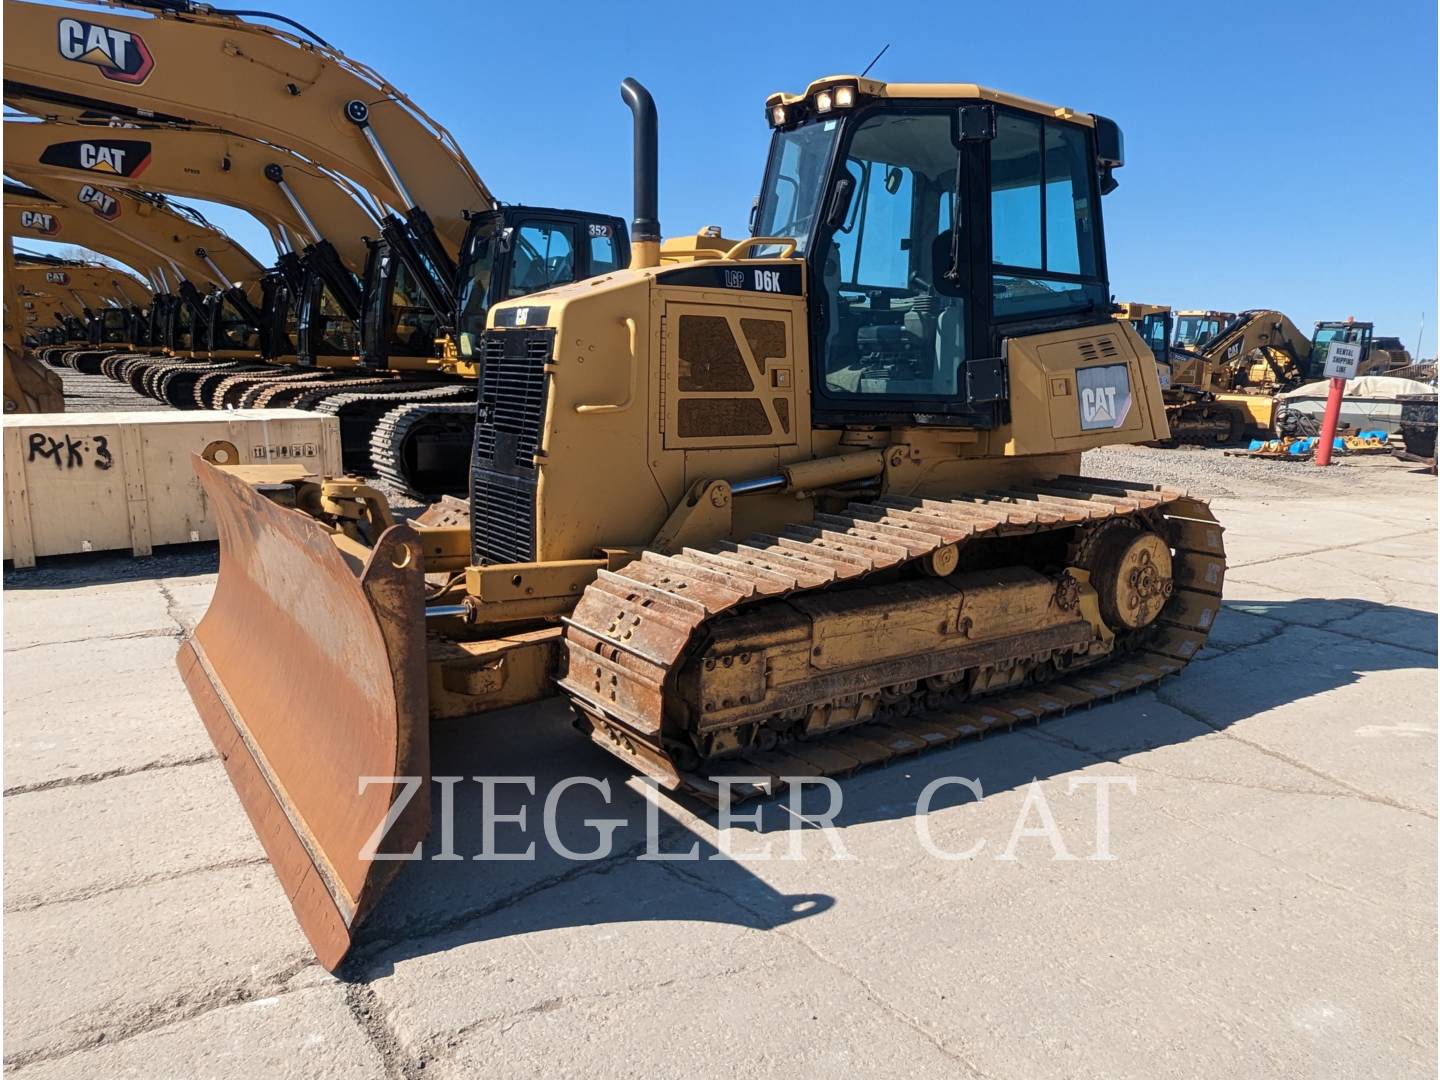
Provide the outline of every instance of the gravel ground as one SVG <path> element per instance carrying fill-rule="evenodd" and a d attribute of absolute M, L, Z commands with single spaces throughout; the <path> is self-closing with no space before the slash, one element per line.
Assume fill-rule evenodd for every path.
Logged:
<path fill-rule="evenodd" d="M 169 410 L 169 405 L 136 393 L 128 384 L 115 381 L 103 375 L 89 375 L 65 368 L 55 369 L 62 379 L 66 410 L 71 413 L 98 412 Z"/>
<path fill-rule="evenodd" d="M 1261 497 L 1267 499 L 1314 497 L 1330 492 L 1337 494 L 1351 493 L 1356 482 L 1404 483 L 1395 477 L 1426 471 L 1419 465 L 1402 462 L 1389 455 L 1364 455 L 1336 458 L 1327 470 L 1306 462 L 1231 456 L 1216 448 L 1188 448 L 1166 449 L 1138 446 L 1120 446 L 1087 451 L 1083 456 L 1081 474 L 1118 480 L 1179 486 L 1200 497 Z M 1414 490 L 1415 484 L 1404 484 L 1406 490 Z"/>

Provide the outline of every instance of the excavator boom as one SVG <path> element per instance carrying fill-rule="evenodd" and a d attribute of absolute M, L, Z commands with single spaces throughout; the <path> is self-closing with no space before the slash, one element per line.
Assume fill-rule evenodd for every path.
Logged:
<path fill-rule="evenodd" d="M 141 155 L 147 163 L 142 174 L 133 178 L 148 191 L 224 203 L 251 213 L 276 236 L 282 226 L 299 245 L 328 239 L 352 272 L 363 272 L 366 250 L 362 237 L 375 229 L 375 222 L 354 199 L 336 190 L 338 180 L 295 155 L 269 145 L 212 129 L 160 128 L 120 130 L 101 126 L 48 122 L 10 122 L 4 126 L 6 166 L 24 169 L 37 183 L 94 182 L 95 162 Z M 282 187 L 282 181 L 294 197 L 293 203 Z"/>
<path fill-rule="evenodd" d="M 51 102 L 162 123 L 169 119 L 210 125 L 243 137 L 278 144 L 319 166 L 349 178 L 382 204 L 402 212 L 423 208 L 452 259 L 457 255 L 465 233 L 464 211 L 490 208 L 495 202 L 448 132 L 374 71 L 319 42 L 196 6 L 157 9 L 148 5 L 86 3 L 74 8 L 5 0 L 5 100 Z M 134 170 L 144 159 L 127 156 L 117 171 Z M 89 41 L 106 42 L 104 49 L 89 49 Z"/>

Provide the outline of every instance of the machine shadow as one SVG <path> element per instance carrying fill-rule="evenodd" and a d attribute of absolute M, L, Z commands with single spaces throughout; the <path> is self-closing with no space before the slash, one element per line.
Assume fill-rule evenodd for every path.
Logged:
<path fill-rule="evenodd" d="M 567 707 L 555 701 L 432 727 L 432 774 L 466 778 L 453 784 L 453 860 L 433 857 L 444 850 L 441 787 L 432 784 L 432 829 L 419 860 L 407 864 L 359 933 L 341 977 L 376 978 L 401 959 L 540 930 L 643 921 L 710 921 L 767 930 L 821 913 L 837 903 L 829 894 L 784 894 L 761 878 L 765 865 L 719 856 L 713 839 L 719 812 L 706 805 L 648 790 L 625 764 L 573 732 Z M 949 776 L 978 780 L 985 798 L 1111 760 L 1123 770 L 1124 756 L 1204 736 L 1277 706 L 1354 683 L 1366 672 L 1434 666 L 1435 614 L 1363 600 L 1298 599 L 1286 601 L 1226 601 L 1211 648 L 1179 676 L 1105 704 L 958 743 L 839 779 L 843 804 L 831 820 L 839 827 L 913 817 L 926 785 Z M 748 851 L 784 834 L 798 820 L 831 810 L 828 790 L 805 784 L 795 805 L 784 794 L 758 804 L 760 821 L 734 821 L 736 851 Z M 945 784 L 929 800 L 931 813 L 975 799 L 964 785 Z M 607 822 L 616 822 L 606 857 L 576 862 L 559 851 L 595 852 Z M 487 808 L 480 777 L 532 778 L 533 792 L 522 784 L 500 784 Z M 645 860 L 647 850 L 671 855 L 696 849 L 690 861 Z M 546 834 L 546 798 L 555 799 L 551 833 Z M 474 859 L 483 850 L 515 859 Z M 736 814 L 753 814 L 758 806 L 746 803 Z M 525 813 L 524 825 L 503 818 Z M 486 838 L 486 817 L 496 823 Z"/>

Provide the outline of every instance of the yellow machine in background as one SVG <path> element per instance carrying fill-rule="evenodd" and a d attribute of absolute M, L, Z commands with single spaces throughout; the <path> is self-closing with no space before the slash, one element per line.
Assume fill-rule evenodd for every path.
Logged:
<path fill-rule="evenodd" d="M 1174 327 L 1171 344 L 1176 347 L 1199 351 L 1210 341 L 1219 335 L 1236 317 L 1236 313 L 1205 309 L 1186 309 L 1174 313 Z"/>
<path fill-rule="evenodd" d="M 594 741 L 670 787 L 713 794 L 716 776 L 828 775 L 1112 695 L 1178 671 L 1202 646 L 1219 605 L 1225 561 L 1220 529 L 1204 503 L 1169 489 L 1078 476 L 1082 450 L 1168 436 L 1154 358 L 1131 327 L 1111 316 L 1100 204 L 1124 158 L 1113 121 L 968 84 L 894 84 L 843 75 L 766 100 L 773 138 L 752 238 L 731 242 L 712 230 L 660 244 L 655 105 L 633 79 L 621 89 L 636 118 L 636 207 L 630 268 L 494 306 L 483 334 L 469 511 L 438 510 L 415 525 L 396 524 L 381 497 L 353 481 L 195 463 L 222 523 L 221 571 L 212 605 L 178 659 L 183 676 L 321 962 L 333 968 L 398 864 L 365 858 L 365 840 L 390 820 L 381 851 L 409 850 L 428 829 L 429 723 L 562 694 Z M 414 799 L 396 783 L 357 784 L 358 776 L 423 778 Z M 1043 231 L 1038 216 L 1043 175 L 1050 202 Z"/>

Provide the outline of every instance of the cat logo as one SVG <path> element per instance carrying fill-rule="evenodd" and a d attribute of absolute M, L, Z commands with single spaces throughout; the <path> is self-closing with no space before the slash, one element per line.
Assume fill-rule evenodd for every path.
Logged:
<path fill-rule="evenodd" d="M 52 214 L 44 212 L 28 210 L 22 210 L 20 217 L 21 226 L 44 235 L 53 235 L 59 232 L 60 226 L 58 219 Z"/>
<path fill-rule="evenodd" d="M 1077 369 L 1076 376 L 1080 412 L 1081 430 L 1088 431 L 1120 428 L 1128 417 L 1132 401 L 1128 368 L 1123 364 Z"/>
<path fill-rule="evenodd" d="M 782 292 L 779 270 L 755 270 L 754 274 L 756 291 Z"/>
<path fill-rule="evenodd" d="M 1226 349 L 1224 359 L 1228 361 L 1235 359 L 1239 354 L 1243 344 L 1243 339 L 1236 342 Z"/>
<path fill-rule="evenodd" d="M 528 321 L 529 311 L 528 307 L 515 308 L 515 318 L 514 325 L 518 327 L 526 325 Z"/>
<path fill-rule="evenodd" d="M 63 285 L 68 284 L 69 280 L 68 274 L 63 271 L 53 271 L 46 271 L 46 281 L 50 283 Z"/>
<path fill-rule="evenodd" d="M 142 140 L 109 139 L 55 143 L 45 148 L 40 157 L 41 164 L 83 171 L 105 173 L 121 177 L 134 178 L 144 172 L 151 159 L 151 143 Z"/>
<path fill-rule="evenodd" d="M 113 196 L 102 190 L 87 184 L 80 187 L 78 193 L 78 198 L 81 203 L 91 206 L 96 215 L 106 220 L 114 220 L 120 216 L 121 209 L 119 201 Z"/>
<path fill-rule="evenodd" d="M 109 80 L 138 85 L 144 82 L 154 67 L 153 57 L 141 37 L 133 32 L 71 18 L 61 18 L 58 23 L 58 47 L 60 55 L 67 60 L 94 65 Z"/>

